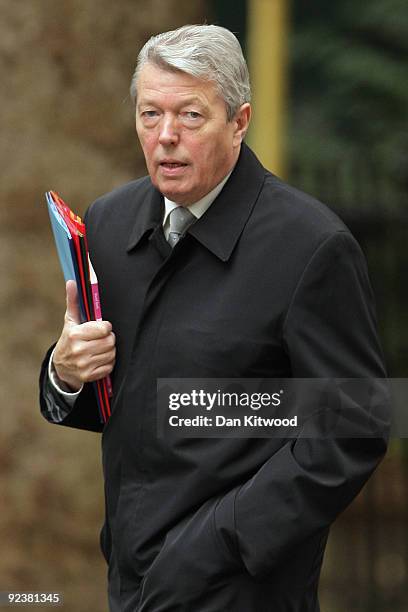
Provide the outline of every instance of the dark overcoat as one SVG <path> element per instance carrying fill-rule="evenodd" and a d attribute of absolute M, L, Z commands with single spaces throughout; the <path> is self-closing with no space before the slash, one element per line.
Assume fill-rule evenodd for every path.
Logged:
<path fill-rule="evenodd" d="M 264 169 L 250 149 L 244 144 L 236 167 L 219 196 L 172 251 L 161 229 L 165 202 L 148 177 L 131 182 L 98 199 L 89 209 L 86 218 L 90 252 L 99 279 L 104 317 L 112 323 L 117 340 L 117 360 L 113 376 L 114 393 L 113 414 L 104 429 L 100 423 L 92 390 L 87 384 L 63 425 L 101 431 L 106 499 L 106 520 L 101 536 L 102 549 L 109 566 L 109 598 L 112 612 L 316 612 L 318 580 L 330 524 L 356 495 L 385 452 L 386 441 L 380 436 L 374 439 L 248 438 L 189 438 L 174 440 L 157 436 L 156 382 L 158 378 L 385 377 L 376 328 L 373 300 L 364 258 L 358 245 L 344 224 L 323 204 L 289 186 Z M 47 388 L 46 357 L 41 380 L 41 406 L 46 417 L 51 396 Z"/>

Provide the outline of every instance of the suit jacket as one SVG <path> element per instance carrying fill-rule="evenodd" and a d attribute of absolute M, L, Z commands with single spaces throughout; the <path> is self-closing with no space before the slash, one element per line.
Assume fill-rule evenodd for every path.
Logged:
<path fill-rule="evenodd" d="M 100 538 L 109 568 L 110 610 L 150 612 L 317 612 L 317 586 L 329 525 L 356 495 L 385 452 L 386 439 L 277 439 L 187 438 L 177 441 L 157 437 L 156 384 L 157 378 L 385 377 L 377 334 L 373 302 L 364 258 L 358 245 L 344 224 L 324 205 L 282 182 L 265 169 L 245 144 L 235 168 L 219 197 L 172 250 L 164 239 L 162 225 L 164 202 L 148 177 L 131 182 L 98 199 L 89 209 L 86 218 L 91 257 L 99 279 L 104 317 L 112 322 L 117 340 L 117 360 L 113 376 L 114 393 L 113 414 L 103 431 L 102 442 L 106 500 L 106 521 Z M 92 389 L 87 385 L 62 425 L 101 431 Z M 46 357 L 41 378 L 41 409 L 47 417 L 46 385 Z"/>

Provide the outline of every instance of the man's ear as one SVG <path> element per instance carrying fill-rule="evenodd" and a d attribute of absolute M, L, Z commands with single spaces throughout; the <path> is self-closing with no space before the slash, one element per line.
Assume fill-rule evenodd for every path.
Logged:
<path fill-rule="evenodd" d="M 233 120 L 234 124 L 234 131 L 233 142 L 235 146 L 239 146 L 242 142 L 245 136 L 249 126 L 252 111 L 250 103 L 243 103 L 237 111 L 235 116 Z"/>

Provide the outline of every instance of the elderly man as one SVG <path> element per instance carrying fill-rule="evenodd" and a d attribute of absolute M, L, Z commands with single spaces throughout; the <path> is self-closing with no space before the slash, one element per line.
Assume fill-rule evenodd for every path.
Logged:
<path fill-rule="evenodd" d="M 109 599 L 111 611 L 260 612 L 318 612 L 317 587 L 329 526 L 363 486 L 385 451 L 385 439 L 235 438 L 228 437 L 172 439 L 157 435 L 156 384 L 158 378 L 216 378 L 333 377 L 378 378 L 384 375 L 366 266 L 358 245 L 340 220 L 321 203 L 290 187 L 266 170 L 243 142 L 251 116 L 248 71 L 237 38 L 226 29 L 212 25 L 188 26 L 151 38 L 141 50 L 130 90 L 136 105 L 136 128 L 150 176 L 131 182 L 98 199 L 87 211 L 86 220 L 90 251 L 100 281 L 102 306 L 107 321 L 80 324 L 74 283 L 68 283 L 65 325 L 55 348 L 45 358 L 41 378 L 41 409 L 50 422 L 103 432 L 102 442 L 107 515 L 100 542 L 109 567 Z M 100 423 L 91 383 L 111 372 L 114 392 L 112 416 L 104 428 Z"/>

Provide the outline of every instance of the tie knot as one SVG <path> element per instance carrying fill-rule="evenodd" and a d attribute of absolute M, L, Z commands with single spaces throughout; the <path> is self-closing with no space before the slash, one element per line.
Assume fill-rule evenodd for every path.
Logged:
<path fill-rule="evenodd" d="M 196 219 L 194 215 L 190 211 L 188 208 L 182 206 L 178 206 L 171 211 L 169 216 L 170 226 L 170 231 L 168 240 L 171 246 L 174 246 L 184 234 L 188 228 Z"/>

